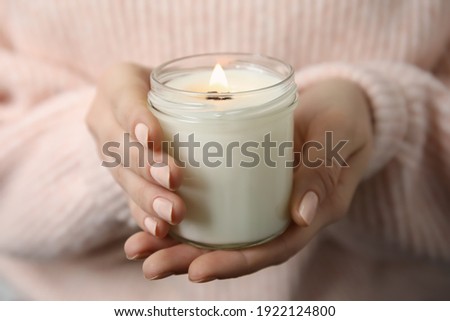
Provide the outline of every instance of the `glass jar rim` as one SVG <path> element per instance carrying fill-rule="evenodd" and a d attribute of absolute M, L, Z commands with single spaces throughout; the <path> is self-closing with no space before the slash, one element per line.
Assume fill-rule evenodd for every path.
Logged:
<path fill-rule="evenodd" d="M 171 60 L 158 66 L 151 72 L 150 76 L 151 88 L 155 90 L 154 86 L 162 88 L 167 91 L 188 96 L 194 96 L 207 98 L 212 97 L 225 98 L 231 94 L 235 97 L 244 96 L 249 94 L 253 94 L 271 90 L 284 84 L 291 81 L 294 75 L 294 70 L 291 65 L 277 58 L 256 53 L 228 52 L 216 52 L 214 53 L 207 53 L 191 55 Z M 243 91 L 236 91 L 224 93 L 213 93 L 192 91 L 180 89 L 168 86 L 157 78 L 163 73 L 164 69 L 173 64 L 191 59 L 205 57 L 212 57 L 214 56 L 236 56 L 248 58 L 255 58 L 264 59 L 268 61 L 274 62 L 287 69 L 287 75 L 282 77 L 279 81 L 269 86 Z"/>

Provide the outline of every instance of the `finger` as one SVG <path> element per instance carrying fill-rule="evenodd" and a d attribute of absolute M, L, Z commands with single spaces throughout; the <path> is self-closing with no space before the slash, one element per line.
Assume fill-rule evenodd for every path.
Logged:
<path fill-rule="evenodd" d="M 113 107 L 114 116 L 121 127 L 144 146 L 147 147 L 149 141 L 152 149 L 157 150 L 161 150 L 162 131 L 158 121 L 148 109 L 147 95 L 150 88 L 149 83 L 150 70 L 134 64 L 125 63 L 117 65 L 112 68 L 102 77 L 104 85 L 102 87 L 105 92 L 107 97 L 110 97 L 110 102 Z"/>
<path fill-rule="evenodd" d="M 303 120 L 296 117 L 296 127 L 301 128 L 308 127 L 309 129 L 303 133 L 300 160 L 300 164 L 295 170 L 293 194 L 291 200 L 291 212 L 293 220 L 300 226 L 309 226 L 315 217 L 319 204 L 333 193 L 338 183 L 342 169 L 348 167 L 348 158 L 353 154 L 363 147 L 364 141 L 353 139 L 348 141 L 347 137 L 354 137 L 352 126 L 347 126 L 348 121 L 338 108 L 329 108 L 320 114 L 314 117 L 310 115 L 308 121 L 310 121 L 307 127 L 302 125 Z M 310 110 L 314 110 L 306 106 L 305 109 Z"/>
<path fill-rule="evenodd" d="M 124 245 L 124 249 L 127 259 L 136 259 L 145 258 L 155 252 L 168 247 L 174 246 L 178 242 L 171 238 L 167 238 L 161 239 L 154 237 L 144 232 L 137 232 L 131 236 L 127 239 Z"/>
<path fill-rule="evenodd" d="M 125 168 L 128 168 L 140 176 L 171 190 L 175 190 L 181 185 L 183 177 L 183 171 L 176 163 L 173 158 L 163 151 L 156 151 L 145 148 L 139 143 L 130 139 L 118 124 L 110 111 L 106 109 L 102 118 L 104 125 L 98 125 L 97 134 L 99 143 L 102 148 L 103 158 L 107 157 L 112 158 L 107 165 L 112 164 L 114 167 L 117 163 L 121 163 Z"/>
<path fill-rule="evenodd" d="M 313 86 L 300 95 L 302 103 L 295 111 L 296 143 L 297 150 L 301 149 L 300 165 L 295 172 L 293 193 L 291 200 L 291 212 L 293 220 L 301 226 L 308 226 L 315 218 L 318 209 L 324 201 L 334 196 L 339 201 L 335 204 L 338 209 L 334 213 L 342 213 L 350 202 L 352 196 L 342 197 L 348 193 L 336 193 L 336 188 L 352 189 L 353 185 L 340 184 L 342 171 L 349 168 L 349 159 L 360 151 L 366 148 L 370 134 L 370 128 L 354 121 L 354 119 L 360 120 L 362 124 L 370 124 L 367 101 L 363 92 L 355 84 L 344 81 L 325 81 L 319 86 Z M 349 172 L 358 180 L 358 169 L 352 168 Z"/>
<path fill-rule="evenodd" d="M 207 252 L 207 250 L 197 248 L 187 244 L 179 244 L 174 246 L 158 251 L 153 254 L 146 259 L 143 265 L 144 276 L 148 279 L 159 279 L 170 275 L 177 274 L 187 273 L 190 263 L 196 258 Z"/>
<path fill-rule="evenodd" d="M 160 218 L 172 225 L 177 224 L 183 219 L 186 211 L 185 205 L 182 199 L 176 194 L 158 185 L 153 184 L 140 177 L 129 170 L 120 165 L 110 169 L 113 175 L 113 176 L 126 192 L 131 199 L 145 212 Z"/>
<path fill-rule="evenodd" d="M 167 234 L 169 232 L 170 226 L 169 224 L 157 216 L 151 215 L 142 210 L 133 200 L 129 199 L 129 206 L 133 217 L 139 226 L 145 231 L 159 238 L 164 238 Z"/>
<path fill-rule="evenodd" d="M 285 233 L 270 242 L 257 246 L 241 250 L 231 251 L 217 251 L 209 252 L 196 258 L 191 264 L 189 268 L 189 279 L 194 282 L 204 282 L 219 279 L 233 278 L 253 273 L 267 267 L 283 263 L 305 246 L 321 227 L 320 224 L 315 224 L 308 229 L 303 229 L 293 223 Z"/>
<path fill-rule="evenodd" d="M 300 165 L 294 173 L 294 183 L 291 204 L 292 219 L 299 225 L 305 227 L 311 224 L 316 214 L 320 202 L 325 200 L 328 195 L 332 194 L 338 183 L 342 167 L 340 164 L 332 163 L 326 165 L 327 160 L 325 152 L 317 149 L 312 152 L 308 150 L 303 151 Z"/>
<path fill-rule="evenodd" d="M 358 150 L 354 150 L 353 154 L 347 156 L 344 152 L 345 166 L 335 163 L 330 166 L 323 164 L 316 168 L 306 166 L 303 164 L 297 169 L 294 175 L 294 183 L 291 204 L 291 215 L 293 220 L 300 226 L 304 227 L 309 226 L 319 213 L 327 216 L 322 218 L 326 221 L 331 222 L 345 215 L 351 202 L 353 194 L 361 177 L 367 161 L 367 157 L 368 153 L 363 151 L 369 146 L 365 146 Z M 328 204 L 328 208 L 321 208 Z"/>
<path fill-rule="evenodd" d="M 97 107 L 93 110 L 103 110 L 99 115 L 98 111 L 94 116 L 102 116 L 103 121 L 92 127 L 93 133 L 97 140 L 98 144 L 104 146 L 101 149 L 100 154 L 103 161 L 103 166 L 110 168 L 114 177 L 131 197 L 136 200 L 140 195 L 135 195 L 133 191 L 128 190 L 126 182 L 128 177 L 133 177 L 133 172 L 147 179 L 150 183 L 159 184 L 150 174 L 149 164 L 146 160 L 141 165 L 140 153 L 144 152 L 144 148 L 138 143 L 139 149 L 129 148 L 129 153 L 125 152 L 125 143 L 121 141 L 119 137 L 123 134 L 123 130 L 117 124 L 110 110 L 102 99 L 98 96 L 94 104 Z M 147 222 L 147 231 L 156 233 L 157 236 L 163 237 L 167 232 L 167 227 L 163 224 L 159 224 L 160 220 L 153 220 L 149 219 Z M 174 168 L 172 177 L 177 178 L 172 185 L 180 185 L 182 177 L 181 172 L 170 157 L 167 157 L 169 165 L 165 168 Z M 138 205 L 142 206 L 142 210 L 136 209 L 131 212 L 140 217 L 139 223 L 144 230 L 144 228 L 142 215 L 147 214 L 149 215 L 153 213 L 148 206 Z M 182 219 L 183 211 L 179 212 L 176 206 L 172 223 L 177 223 Z M 112 142 L 116 143 L 113 149 L 109 149 L 108 144 Z M 159 205 L 156 209 L 162 209 Z M 125 173 L 130 170 L 130 174 Z M 154 210 L 156 206 L 151 206 Z"/>

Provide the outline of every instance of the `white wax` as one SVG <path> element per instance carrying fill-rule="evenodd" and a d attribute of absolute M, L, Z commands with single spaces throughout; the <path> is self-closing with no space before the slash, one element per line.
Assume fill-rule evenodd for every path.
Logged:
<path fill-rule="evenodd" d="M 225 70 L 225 74 L 228 80 L 228 91 L 233 98 L 230 100 L 207 100 L 206 104 L 215 107 L 215 111 L 232 111 L 236 109 L 240 109 L 246 107 L 257 106 L 271 101 L 280 95 L 282 89 L 276 89 L 259 93 L 258 95 L 252 95 L 251 91 L 272 86 L 280 82 L 281 78 L 273 74 L 259 70 L 237 69 Z M 211 70 L 201 70 L 192 72 L 187 75 L 184 74 L 169 81 L 164 84 L 171 88 L 187 91 L 201 93 L 205 93 L 210 92 L 209 82 L 211 75 Z M 203 108 L 197 111 L 199 113 L 206 113 L 214 109 Z M 199 94 L 198 99 L 198 103 L 205 104 L 205 98 Z"/>
<path fill-rule="evenodd" d="M 282 232 L 289 224 L 288 206 L 292 182 L 292 168 L 285 167 L 285 162 L 292 160 L 292 154 L 288 152 L 283 156 L 278 155 L 278 150 L 271 149 L 271 160 L 277 160 L 277 168 L 272 168 L 263 163 L 264 151 L 261 145 L 267 132 L 271 134 L 271 140 L 279 143 L 288 141 L 292 142 L 293 128 L 292 117 L 292 108 L 287 108 L 286 99 L 273 104 L 286 104 L 278 112 L 255 118 L 239 119 L 239 117 L 213 120 L 185 120 L 151 109 L 162 125 L 166 140 L 172 141 L 175 134 L 179 133 L 181 141 L 187 141 L 190 134 L 194 134 L 196 142 L 200 142 L 200 147 L 195 150 L 194 159 L 200 163 L 200 167 L 187 166 L 184 170 L 184 180 L 179 192 L 187 207 L 187 214 L 182 223 L 172 228 L 175 234 L 193 242 L 211 246 L 231 245 L 232 246 L 247 245 L 265 240 Z M 274 85 L 281 79 L 268 73 L 249 70 L 226 70 L 231 96 L 236 92 L 248 91 Z M 233 98 L 229 100 L 209 100 L 204 103 L 211 104 L 224 112 L 238 108 L 244 108 L 248 105 L 255 106 L 269 102 L 280 96 L 280 90 L 265 94 Z M 211 72 L 202 71 L 194 72 L 178 77 L 164 84 L 169 87 L 189 91 L 206 92 Z M 259 155 L 261 161 L 256 167 L 248 168 L 240 166 L 239 162 L 252 160 L 242 154 L 238 148 L 232 149 L 232 167 L 226 167 L 226 148 L 232 143 L 241 145 L 250 141 L 259 143 L 259 148 L 248 149 Z M 214 168 L 206 166 L 202 160 L 203 145 L 211 141 L 218 142 L 223 148 L 225 157 L 210 160 L 222 160 L 222 165 Z M 180 160 L 186 161 L 188 157 L 187 149 L 180 149 Z M 162 106 L 153 106 L 162 111 Z"/>
<path fill-rule="evenodd" d="M 230 70 L 224 70 L 228 83 L 228 91 L 232 93 L 254 90 L 271 86 L 277 83 L 282 79 L 266 72 L 260 71 L 256 71 L 245 69 L 232 69 Z M 211 75 L 211 70 L 205 70 L 178 77 L 167 82 L 166 86 L 177 89 L 196 92 L 206 92 L 210 91 L 209 87 L 209 83 Z"/>

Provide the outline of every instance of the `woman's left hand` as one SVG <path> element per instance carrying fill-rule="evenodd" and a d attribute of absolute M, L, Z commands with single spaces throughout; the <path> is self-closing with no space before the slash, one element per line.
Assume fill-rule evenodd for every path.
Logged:
<path fill-rule="evenodd" d="M 294 171 L 294 182 L 291 200 L 291 215 L 293 222 L 286 232 L 269 242 L 258 246 L 237 250 L 210 250 L 200 249 L 187 244 L 177 244 L 170 238 L 159 239 L 145 232 L 139 232 L 131 236 L 125 244 L 126 257 L 135 257 L 142 253 L 151 253 L 143 262 L 143 272 L 147 279 L 160 279 L 170 275 L 188 273 L 190 281 L 205 282 L 217 279 L 234 278 L 255 272 L 266 267 L 283 263 L 302 249 L 322 228 L 342 218 L 346 215 L 355 191 L 367 166 L 372 146 L 372 128 L 369 104 L 362 89 L 354 83 L 339 79 L 333 79 L 318 83 L 301 91 L 299 95 L 300 106 L 294 111 L 295 127 L 294 139 L 296 156 L 299 156 L 299 164 Z M 333 140 L 329 142 L 330 136 L 327 132 L 332 132 Z"/>

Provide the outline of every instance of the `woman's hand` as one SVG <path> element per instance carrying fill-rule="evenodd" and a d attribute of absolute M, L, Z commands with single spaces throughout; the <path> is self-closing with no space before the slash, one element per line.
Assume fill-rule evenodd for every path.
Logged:
<path fill-rule="evenodd" d="M 131 212 L 138 225 L 145 231 L 157 237 L 165 237 L 171 224 L 178 224 L 182 219 L 185 212 L 185 205 L 179 196 L 173 192 L 182 182 L 182 173 L 171 158 L 163 154 L 161 147 L 162 132 L 158 122 L 153 115 L 147 108 L 147 94 L 149 90 L 149 70 L 133 64 L 118 64 L 109 69 L 99 80 L 96 95 L 86 119 L 87 124 L 97 143 L 101 157 L 104 162 L 108 162 L 112 175 L 128 195 Z M 167 162 L 168 166 L 151 166 L 151 164 L 161 163 L 163 159 Z M 115 157 L 110 158 L 113 151 Z"/>
<path fill-rule="evenodd" d="M 363 91 L 355 84 L 341 79 L 334 79 L 316 84 L 300 92 L 299 97 L 300 106 L 295 110 L 295 150 L 300 165 L 295 169 L 293 190 L 291 200 L 291 214 L 293 222 L 286 232 L 272 241 L 258 246 L 240 250 L 222 250 L 212 251 L 201 249 L 185 244 L 175 244 L 170 238 L 158 239 L 144 232 L 136 233 L 128 239 L 125 245 L 125 251 L 128 257 L 141 257 L 151 253 L 143 264 L 144 275 L 150 279 L 158 279 L 173 274 L 188 273 L 191 281 L 204 282 L 216 279 L 232 278 L 255 272 L 266 267 L 284 262 L 303 248 L 323 227 L 344 217 L 350 205 L 354 192 L 362 177 L 368 162 L 372 143 L 372 129 L 369 105 Z M 332 160 L 333 148 L 343 145 L 338 141 L 347 141 L 338 154 L 343 158 Z M 326 132 L 332 132 L 333 142 L 328 141 Z"/>

